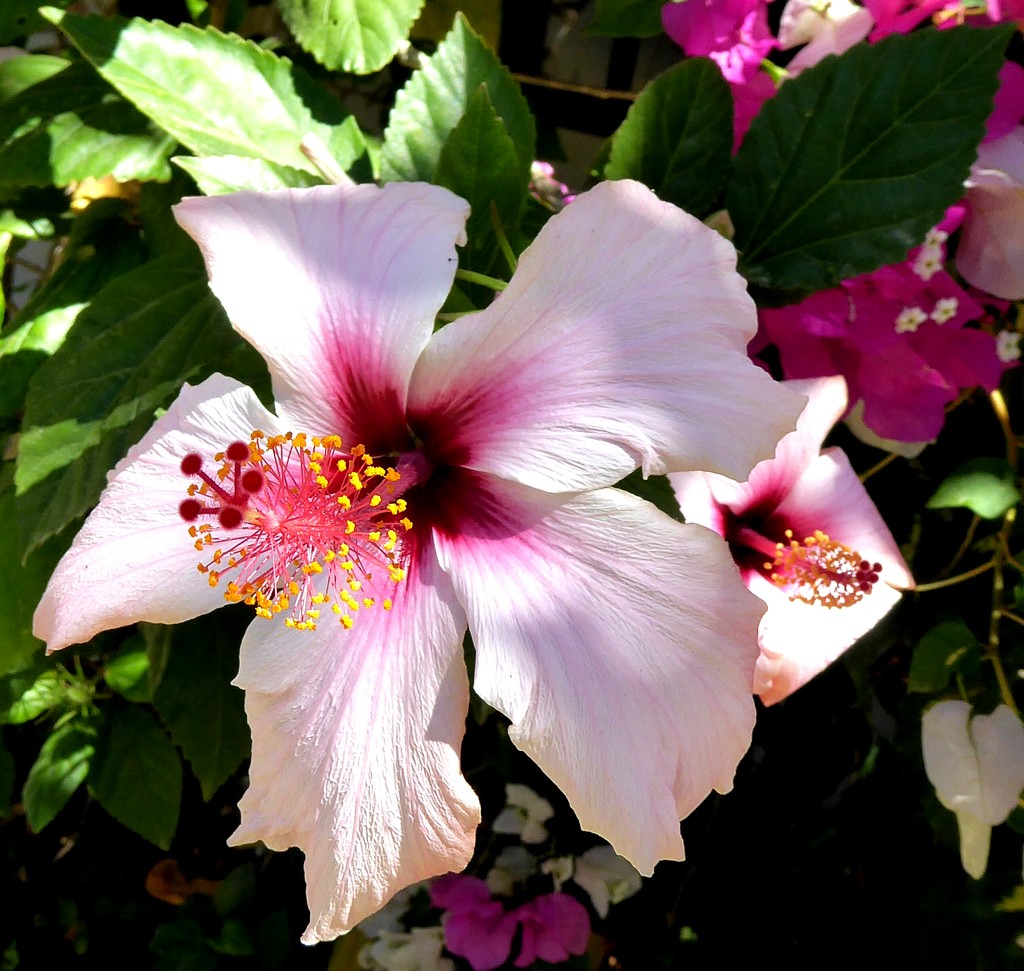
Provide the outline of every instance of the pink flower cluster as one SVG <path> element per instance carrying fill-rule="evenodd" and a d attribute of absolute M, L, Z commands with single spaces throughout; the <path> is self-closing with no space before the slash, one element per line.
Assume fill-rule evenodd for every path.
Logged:
<path fill-rule="evenodd" d="M 520 949 L 513 962 L 515 967 L 526 968 L 539 959 L 549 963 L 563 962 L 571 956 L 584 953 L 590 935 L 590 919 L 586 908 L 569 894 L 551 893 L 539 896 L 509 911 L 494 897 L 483 879 L 454 873 L 435 879 L 430 888 L 431 903 L 447 912 L 442 919 L 447 951 L 466 959 L 475 971 L 489 971 L 504 964 L 510 956 L 516 932 L 521 929 Z"/>
<path fill-rule="evenodd" d="M 977 385 L 994 390 L 1006 365 L 998 356 L 996 339 L 989 333 L 964 326 L 984 316 L 984 308 L 944 270 L 947 239 L 963 220 L 963 208 L 954 208 L 905 261 L 847 280 L 835 289 L 816 293 L 794 306 L 760 311 L 761 342 L 777 345 L 786 377 L 805 378 L 842 374 L 847 382 L 851 407 L 869 431 L 880 438 L 902 442 L 934 441 L 943 425 L 946 404 L 955 399 L 960 389 Z"/>

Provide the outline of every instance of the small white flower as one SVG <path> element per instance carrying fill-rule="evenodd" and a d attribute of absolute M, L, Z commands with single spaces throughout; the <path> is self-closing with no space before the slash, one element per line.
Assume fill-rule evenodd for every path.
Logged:
<path fill-rule="evenodd" d="M 560 892 L 563 884 L 573 877 L 575 867 L 572 856 L 560 856 L 543 861 L 540 868 L 544 874 L 551 876 L 556 892 Z"/>
<path fill-rule="evenodd" d="M 929 230 L 925 238 L 924 245 L 927 247 L 940 247 L 948 240 L 949 236 L 948 232 L 936 228 Z"/>
<path fill-rule="evenodd" d="M 1021 334 L 1010 330 L 1003 330 L 997 336 L 997 355 L 1000 361 L 1007 363 L 1011 363 L 1020 359 L 1021 355 Z"/>
<path fill-rule="evenodd" d="M 618 903 L 632 896 L 640 890 L 642 881 L 639 873 L 628 861 L 617 855 L 610 846 L 598 846 L 590 849 L 577 859 L 573 879 L 590 897 L 596 912 L 603 918 L 607 916 L 610 905 Z"/>
<path fill-rule="evenodd" d="M 958 299 L 954 297 L 948 297 L 937 300 L 930 317 L 934 322 L 941 325 L 953 318 L 956 314 L 958 309 Z"/>
<path fill-rule="evenodd" d="M 359 952 L 358 965 L 365 971 L 455 971 L 454 962 L 440 955 L 444 945 L 444 933 L 441 927 L 414 928 L 408 933 L 385 932 L 379 939 L 367 945 Z"/>
<path fill-rule="evenodd" d="M 926 773 L 941 804 L 956 814 L 960 837 L 961 859 L 965 872 L 979 880 L 986 870 L 992 826 L 1003 823 L 1015 807 L 1024 784 L 1024 724 L 1006 705 L 999 705 L 992 714 L 971 717 L 971 706 L 964 701 L 949 700 L 938 703 L 925 712 L 922 722 L 922 746 Z"/>
<path fill-rule="evenodd" d="M 921 308 L 915 306 L 904 308 L 896 319 L 895 324 L 896 333 L 912 333 L 916 331 L 922 323 L 926 321 L 928 317 Z"/>
<path fill-rule="evenodd" d="M 930 245 L 926 242 L 919 252 L 912 267 L 914 273 L 925 282 L 929 281 L 934 275 L 942 269 L 945 255 L 942 246 Z"/>
<path fill-rule="evenodd" d="M 505 896 L 509 896 L 513 893 L 515 884 L 523 882 L 538 871 L 536 857 L 522 846 L 517 845 L 506 848 L 499 853 L 492 868 L 486 876 L 486 883 L 493 894 Z"/>
<path fill-rule="evenodd" d="M 547 839 L 548 833 L 544 823 L 554 815 L 554 810 L 549 802 L 536 794 L 532 789 L 522 784 L 512 783 L 506 785 L 506 806 L 494 821 L 492 828 L 494 832 L 510 835 L 517 835 L 524 844 L 538 844 Z"/>

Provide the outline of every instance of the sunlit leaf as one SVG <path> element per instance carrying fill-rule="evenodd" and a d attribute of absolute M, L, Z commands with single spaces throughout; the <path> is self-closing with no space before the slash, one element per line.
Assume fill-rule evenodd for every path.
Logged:
<path fill-rule="evenodd" d="M 927 503 L 927 508 L 934 509 L 956 507 L 966 507 L 982 518 L 993 519 L 1000 517 L 1020 501 L 1021 496 L 1016 475 L 1011 465 L 1003 459 L 989 458 L 971 459 L 961 465 L 945 479 Z"/>
<path fill-rule="evenodd" d="M 95 750 L 96 735 L 92 727 L 80 722 L 71 722 L 54 731 L 44 743 L 38 757 L 30 770 L 22 792 L 22 800 L 29 825 L 36 833 L 50 823 L 86 778 Z"/>

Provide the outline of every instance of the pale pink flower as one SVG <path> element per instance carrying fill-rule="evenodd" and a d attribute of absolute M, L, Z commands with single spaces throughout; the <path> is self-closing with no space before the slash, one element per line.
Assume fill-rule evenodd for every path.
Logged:
<path fill-rule="evenodd" d="M 669 475 L 686 521 L 710 527 L 728 540 L 746 585 L 768 605 L 759 630 L 760 653 L 753 688 L 766 704 L 778 702 L 808 682 L 886 615 L 913 581 L 896 543 L 843 452 L 835 447 L 819 451 L 826 435 L 846 408 L 846 389 L 842 377 L 786 382 L 809 399 L 795 431 L 780 441 L 774 458 L 760 463 L 742 484 L 714 474 L 684 473 Z"/>
<path fill-rule="evenodd" d="M 783 50 L 805 45 L 787 65 L 787 72 L 792 77 L 813 66 L 827 56 L 841 54 L 868 36 L 873 24 L 871 12 L 849 0 L 788 0 L 782 12 L 778 37 L 779 46 Z"/>
<path fill-rule="evenodd" d="M 137 620 L 174 624 L 233 600 L 254 600 L 258 614 L 242 641 L 239 675 L 254 743 L 249 785 L 232 842 L 304 849 L 311 920 L 305 942 L 334 938 L 377 909 L 403 886 L 467 865 L 480 809 L 458 766 L 469 693 L 461 644 L 468 625 L 476 647 L 475 689 L 511 720 L 510 736 L 565 793 L 583 826 L 603 836 L 643 871 L 684 854 L 677 824 L 713 789 L 726 791 L 749 740 L 754 714 L 748 692 L 761 604 L 742 587 L 724 543 L 706 531 L 679 525 L 647 503 L 610 486 L 639 465 L 648 474 L 701 467 L 742 479 L 794 423 L 799 400 L 745 359 L 755 315 L 728 242 L 635 182 L 601 184 L 553 217 L 522 256 L 513 280 L 488 308 L 433 333 L 435 318 L 452 284 L 468 206 L 444 189 L 418 184 L 341 186 L 187 199 L 176 208 L 177 219 L 200 244 L 215 291 L 235 326 L 268 360 L 276 405 L 271 413 L 246 386 L 218 375 L 183 393 L 115 470 L 98 506 L 55 572 L 35 616 L 35 631 L 54 650 Z"/>

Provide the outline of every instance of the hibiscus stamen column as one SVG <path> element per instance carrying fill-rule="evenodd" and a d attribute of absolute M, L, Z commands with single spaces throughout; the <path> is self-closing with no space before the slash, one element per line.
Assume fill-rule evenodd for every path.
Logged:
<path fill-rule="evenodd" d="M 763 569 L 770 580 L 789 595 L 790 599 L 828 607 L 846 607 L 858 602 L 871 592 L 878 580 L 882 565 L 864 559 L 859 553 L 832 539 L 820 529 L 798 541 L 791 529 L 784 530 L 785 542 L 773 542 L 751 527 L 743 525 L 730 530 L 727 537 L 730 543 L 748 548 L 772 558 L 763 563 Z"/>
<path fill-rule="evenodd" d="M 380 603 L 384 610 L 391 610 L 393 587 L 406 577 L 401 537 L 413 527 L 401 492 L 411 485 L 396 468 L 377 464 L 361 444 L 345 450 L 338 436 L 310 437 L 302 433 L 270 436 L 255 429 L 248 444 L 237 440 L 212 457 L 218 468 L 212 475 L 205 470 L 203 456 L 193 452 L 183 457 L 180 470 L 193 480 L 179 509 L 197 551 L 205 556 L 196 566 L 214 588 L 225 578 L 225 600 L 254 605 L 257 615 L 266 619 L 287 612 L 286 625 L 299 630 L 313 630 L 325 610 L 345 628 L 353 626 L 355 613 Z"/>

